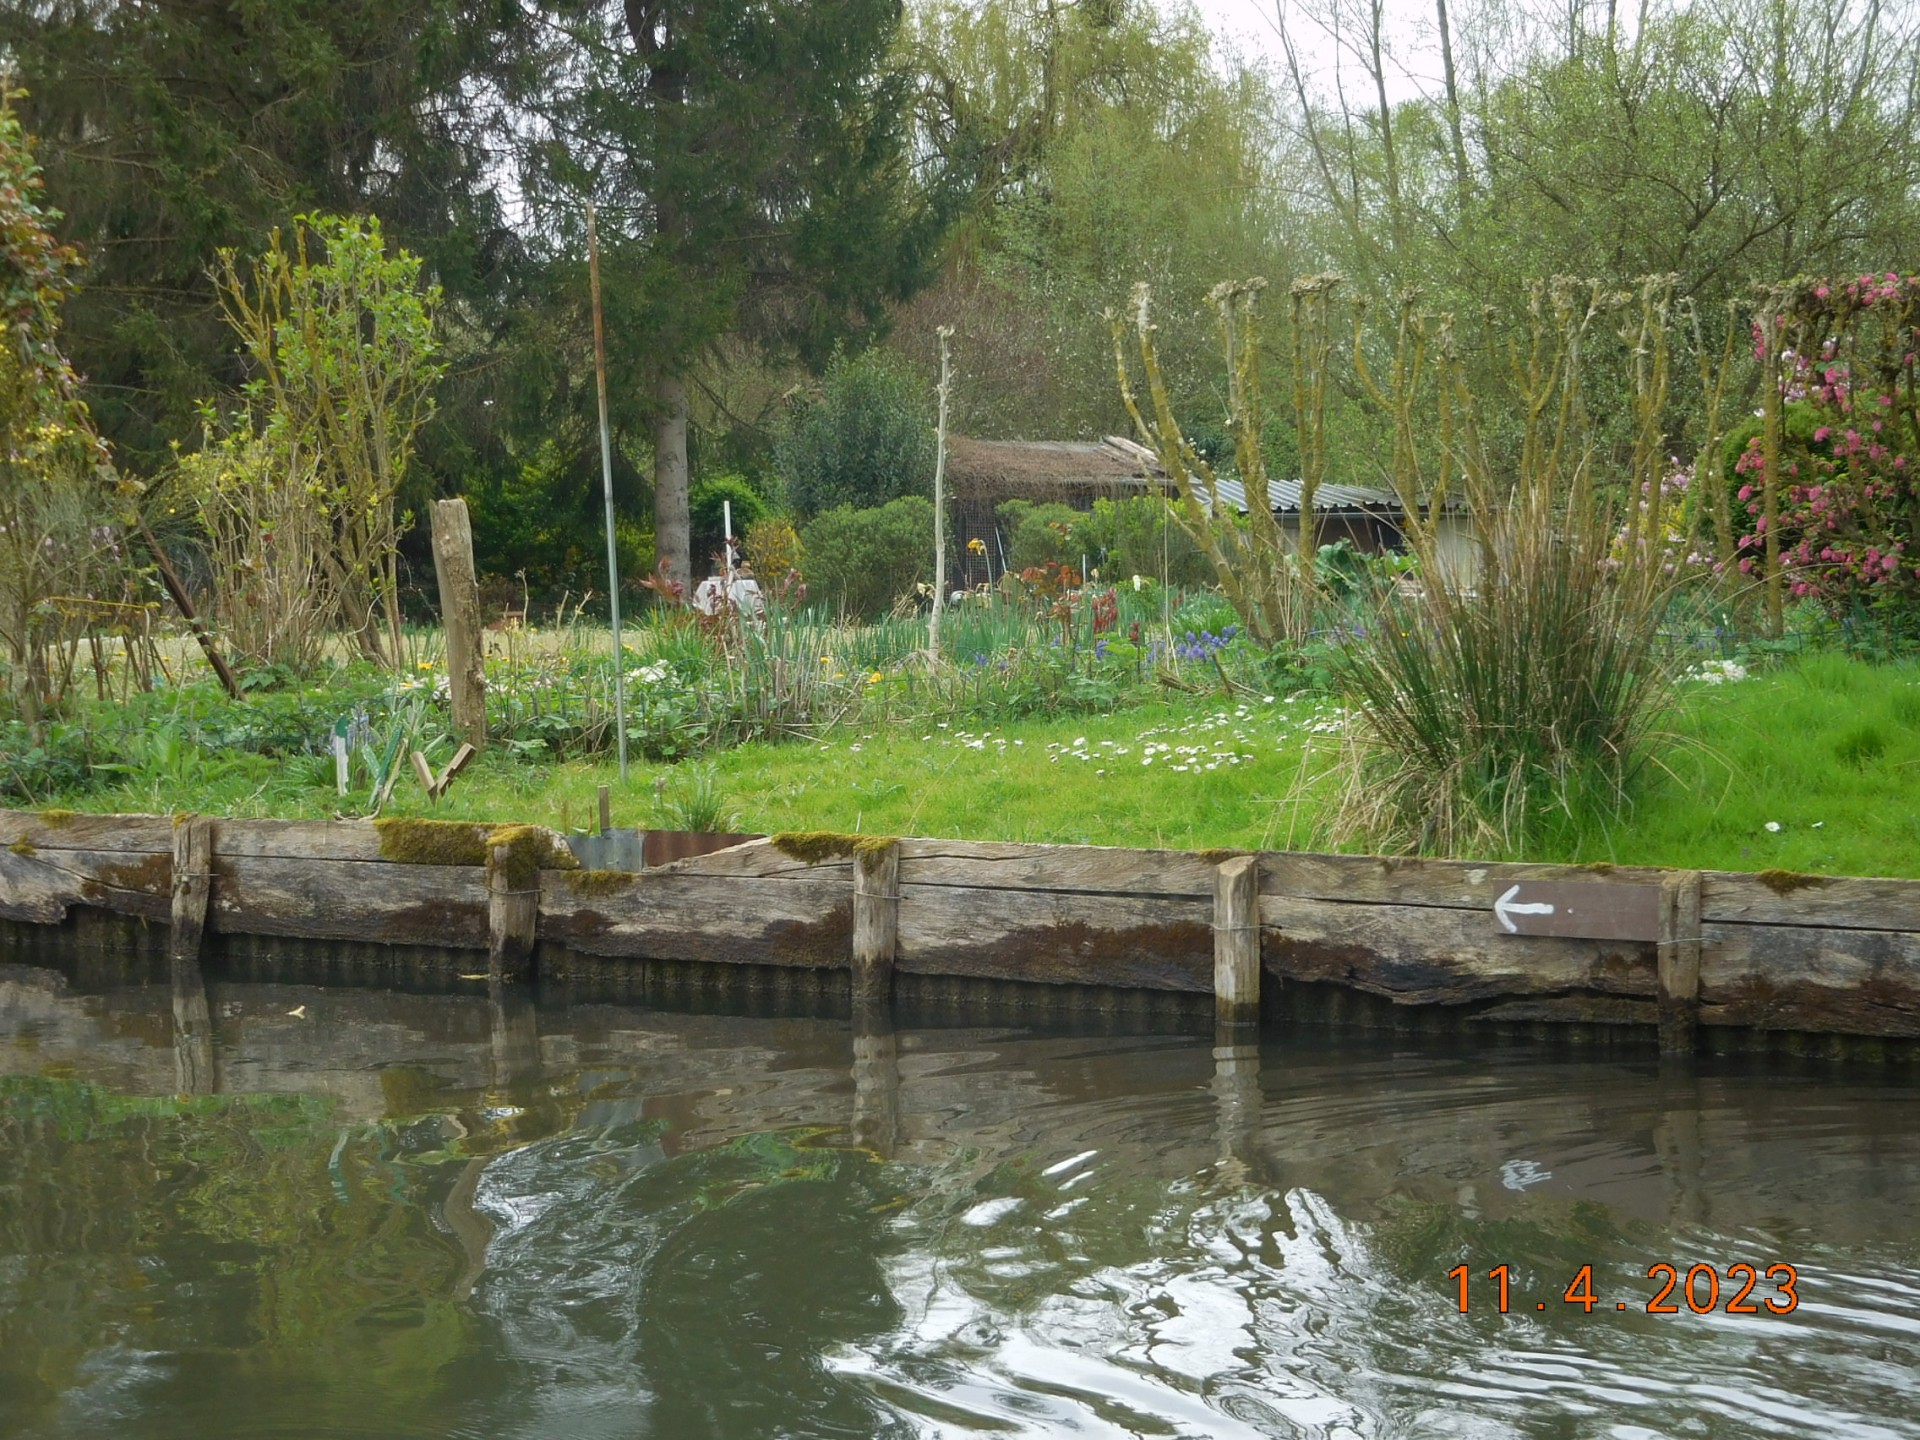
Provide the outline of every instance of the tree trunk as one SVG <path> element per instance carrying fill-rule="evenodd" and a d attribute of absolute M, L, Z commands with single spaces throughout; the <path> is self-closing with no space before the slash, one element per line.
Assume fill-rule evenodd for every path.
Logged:
<path fill-rule="evenodd" d="M 1447 6 L 1447 0 L 1436 0 L 1437 18 L 1441 47 L 1449 133 L 1455 174 L 1457 200 L 1463 204 L 1468 196 L 1469 174 L 1465 149 L 1456 71 Z"/>
<path fill-rule="evenodd" d="M 690 594 L 692 585 L 687 438 L 689 404 L 686 383 L 678 374 L 665 374 L 657 381 L 656 398 L 660 412 L 654 435 L 654 512 L 657 556 L 667 576 L 683 585 Z"/>

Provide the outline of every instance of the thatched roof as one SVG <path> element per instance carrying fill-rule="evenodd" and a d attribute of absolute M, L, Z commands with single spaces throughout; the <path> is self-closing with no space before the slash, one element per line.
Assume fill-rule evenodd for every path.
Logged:
<path fill-rule="evenodd" d="M 956 499 L 996 502 L 1013 499 L 1043 501 L 1143 493 L 1158 473 L 1149 451 L 1116 438 L 1095 442 L 1059 441 L 991 441 L 955 436 L 948 439 L 946 482 Z"/>

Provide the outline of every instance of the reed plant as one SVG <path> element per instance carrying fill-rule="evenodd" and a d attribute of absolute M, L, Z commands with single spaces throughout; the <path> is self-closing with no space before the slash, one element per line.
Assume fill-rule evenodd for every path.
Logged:
<path fill-rule="evenodd" d="M 1658 276 L 1631 295 L 1563 280 L 1533 287 L 1527 323 L 1512 348 L 1518 453 L 1494 457 L 1482 441 L 1485 398 L 1470 392 L 1449 318 L 1419 315 L 1410 296 L 1399 318 L 1391 375 L 1378 384 L 1366 366 L 1366 339 L 1357 333 L 1353 352 L 1363 384 L 1396 421 L 1395 469 L 1418 579 L 1380 587 L 1371 626 L 1334 661 L 1334 677 L 1351 710 L 1345 783 L 1331 826 L 1334 841 L 1379 850 L 1498 856 L 1524 854 L 1551 827 L 1605 825 L 1623 814 L 1670 707 L 1682 658 L 1663 638 L 1669 612 L 1685 582 L 1666 556 L 1658 425 L 1667 401 L 1672 279 Z M 1626 473 L 1608 482 L 1596 477 L 1581 391 L 1582 371 L 1610 328 L 1623 346 L 1638 432 Z M 1442 529 L 1465 519 L 1477 539 L 1477 562 L 1468 565 L 1442 547 Z M 1419 445 L 1416 405 L 1439 414 L 1443 443 L 1435 449 Z"/>

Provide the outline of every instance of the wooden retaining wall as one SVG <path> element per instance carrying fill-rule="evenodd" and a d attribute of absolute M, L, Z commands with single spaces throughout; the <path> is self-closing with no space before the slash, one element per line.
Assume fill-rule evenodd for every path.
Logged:
<path fill-rule="evenodd" d="M 520 967 L 537 941 L 598 957 L 833 969 L 855 967 L 863 994 L 884 996 L 890 972 L 1216 995 L 1225 1021 L 1275 1011 L 1293 983 L 1345 986 L 1402 1005 L 1462 1007 L 1484 1020 L 1659 1024 L 1672 1049 L 1688 1046 L 1693 1025 L 1920 1038 L 1920 882 L 1392 859 L 1271 852 L 1254 855 L 909 839 L 853 842 L 852 837 L 777 837 L 635 873 L 559 868 L 572 858 L 551 831 L 514 827 L 546 861 L 518 866 L 488 826 L 446 825 L 462 863 L 423 863 L 407 851 L 424 823 L 241 821 L 0 811 L 0 920 L 52 925 L 84 906 L 191 930 L 197 916 L 212 935 L 296 936 L 490 952 L 493 963 Z M 1660 887 L 1667 906 L 1660 941 L 1502 934 L 1492 903 L 1514 884 L 1537 881 Z"/>

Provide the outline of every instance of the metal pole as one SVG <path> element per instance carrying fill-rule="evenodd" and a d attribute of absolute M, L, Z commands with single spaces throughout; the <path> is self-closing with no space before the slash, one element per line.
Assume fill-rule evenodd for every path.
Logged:
<path fill-rule="evenodd" d="M 595 206 L 587 204 L 587 220 L 601 452 L 603 475 L 608 566 L 610 585 L 613 672 L 619 769 L 623 784 L 628 779 L 628 753 L 624 714 L 624 663 L 621 633 L 621 621 L 605 355 L 596 231 Z"/>

